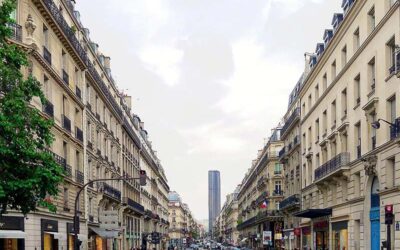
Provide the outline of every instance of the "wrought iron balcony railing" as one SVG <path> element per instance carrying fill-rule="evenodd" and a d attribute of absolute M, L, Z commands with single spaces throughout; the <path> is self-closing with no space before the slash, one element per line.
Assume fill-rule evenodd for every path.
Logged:
<path fill-rule="evenodd" d="M 140 204 L 136 202 L 128 197 L 124 197 L 123 199 L 124 203 L 125 203 L 130 207 L 140 213 L 143 214 L 145 213 L 145 211 L 144 207 Z"/>
<path fill-rule="evenodd" d="M 10 38 L 17 41 L 21 42 L 22 40 L 22 26 L 18 24 L 14 23 L 9 23 L 8 22 L 7 27 L 11 29 L 11 34 Z"/>
<path fill-rule="evenodd" d="M 285 155 L 286 151 L 285 147 L 283 147 L 279 152 L 278 156 L 280 157 L 278 158 L 281 158 Z"/>
<path fill-rule="evenodd" d="M 346 152 L 339 154 L 333 158 L 316 169 L 314 173 L 315 173 L 315 180 L 317 181 L 323 178 L 328 176 L 332 173 L 347 165 L 350 161 L 350 153 Z"/>
<path fill-rule="evenodd" d="M 295 120 L 299 118 L 300 116 L 300 108 L 296 108 L 285 122 L 284 126 L 283 126 L 281 131 L 281 135 L 284 135 L 291 126 Z"/>
<path fill-rule="evenodd" d="M 281 210 L 286 210 L 286 209 L 298 206 L 299 208 L 300 204 L 300 199 L 299 194 L 295 194 L 288 197 L 280 202 L 279 206 Z"/>
<path fill-rule="evenodd" d="M 114 198 L 120 201 L 121 199 L 121 192 L 115 188 L 105 183 L 103 183 L 103 190 L 101 191 L 105 192 L 103 193 Z"/>
<path fill-rule="evenodd" d="M 281 190 L 274 190 L 273 192 L 273 196 L 282 196 L 283 195 L 283 191 Z"/>
<path fill-rule="evenodd" d="M 80 184 L 83 184 L 84 182 L 84 177 L 83 172 L 79 171 L 81 170 L 76 170 L 75 173 L 76 182 Z"/>

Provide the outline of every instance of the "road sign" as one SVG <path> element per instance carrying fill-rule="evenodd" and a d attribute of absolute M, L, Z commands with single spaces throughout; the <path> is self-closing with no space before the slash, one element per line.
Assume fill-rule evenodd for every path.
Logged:
<path fill-rule="evenodd" d="M 106 211 L 105 209 L 104 211 L 100 211 L 99 219 L 100 223 L 100 228 L 102 228 L 108 230 L 113 230 L 120 229 L 119 223 L 118 222 L 119 220 L 118 211 L 114 210 Z"/>

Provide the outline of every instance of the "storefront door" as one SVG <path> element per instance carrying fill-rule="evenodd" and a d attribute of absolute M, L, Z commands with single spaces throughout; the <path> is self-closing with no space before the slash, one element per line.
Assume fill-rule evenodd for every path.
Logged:
<path fill-rule="evenodd" d="M 24 227 L 24 217 L 2 216 L 0 218 L 0 250 L 17 250 L 24 249 L 24 240 L 25 236 Z"/>
<path fill-rule="evenodd" d="M 380 248 L 380 198 L 378 193 L 379 187 L 379 183 L 377 178 L 375 177 L 372 184 L 371 191 L 371 200 L 370 217 L 371 239 L 371 250 L 379 250 Z"/>
<path fill-rule="evenodd" d="M 328 249 L 329 239 L 328 235 L 328 231 L 318 231 L 320 232 L 316 232 L 316 250 L 326 250 Z"/>

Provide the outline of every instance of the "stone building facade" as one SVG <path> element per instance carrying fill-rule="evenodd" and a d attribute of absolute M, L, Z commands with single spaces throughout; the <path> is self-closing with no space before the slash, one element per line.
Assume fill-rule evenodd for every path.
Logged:
<path fill-rule="evenodd" d="M 87 186 L 81 194 L 78 203 L 80 219 L 80 230 L 79 239 L 83 242 L 82 249 L 128 249 L 141 246 L 165 248 L 169 226 L 168 219 L 168 196 L 169 188 L 164 171 L 152 147 L 143 123 L 138 116 L 132 113 L 130 97 L 120 93 L 111 73 L 110 58 L 101 53 L 97 44 L 90 39 L 89 29 L 85 28 L 80 20 L 80 13 L 75 9 L 74 1 L 64 0 L 18 0 L 16 12 L 12 14 L 17 24 L 10 24 L 14 34 L 9 40 L 28 52 L 31 67 L 23 70 L 24 75 L 31 74 L 40 81 L 48 103 L 42 104 L 38 99 L 32 104 L 43 112 L 43 116 L 56 121 L 52 130 L 55 140 L 49 151 L 66 172 L 65 180 L 60 186 L 60 191 L 58 197 L 48 197 L 57 207 L 57 213 L 51 213 L 42 209 L 23 218 L 19 213 L 11 213 L 0 219 L 4 225 L 2 234 L 10 235 L 1 241 L 16 245 L 18 249 L 71 249 L 73 245 L 73 221 L 74 203 L 78 190 L 82 188 L 84 183 L 101 178 L 139 177 L 139 169 L 147 170 L 148 184 L 142 188 L 137 180 L 96 182 Z M 116 211 L 118 228 L 107 232 L 102 225 L 101 219 L 105 211 Z M 155 232 L 159 235 L 160 243 L 152 245 L 148 235 Z M 17 235 L 12 235 L 9 228 L 19 231 Z"/>

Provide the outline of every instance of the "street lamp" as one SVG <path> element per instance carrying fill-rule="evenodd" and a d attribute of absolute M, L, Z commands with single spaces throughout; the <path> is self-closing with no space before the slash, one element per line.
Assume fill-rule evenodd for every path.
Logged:
<path fill-rule="evenodd" d="M 74 248 L 75 250 L 79 250 L 78 233 L 79 235 L 79 224 L 78 205 L 79 197 L 81 193 L 85 188 L 87 186 L 95 182 L 99 182 L 117 180 L 140 180 L 140 184 L 141 186 L 145 186 L 146 184 L 146 180 L 147 176 L 145 170 L 140 170 L 140 176 L 138 177 L 130 177 L 124 176 L 117 178 L 112 178 L 102 179 L 92 180 L 84 184 L 79 190 L 75 199 L 74 210 L 73 228 L 74 230 Z"/>
<path fill-rule="evenodd" d="M 389 124 L 389 126 L 393 128 L 398 129 L 398 126 L 400 125 L 393 123 L 392 123 L 386 120 L 382 119 L 378 119 L 378 120 L 371 123 L 371 126 L 375 129 L 379 129 L 380 127 L 380 121 L 382 121 L 388 124 Z"/>

